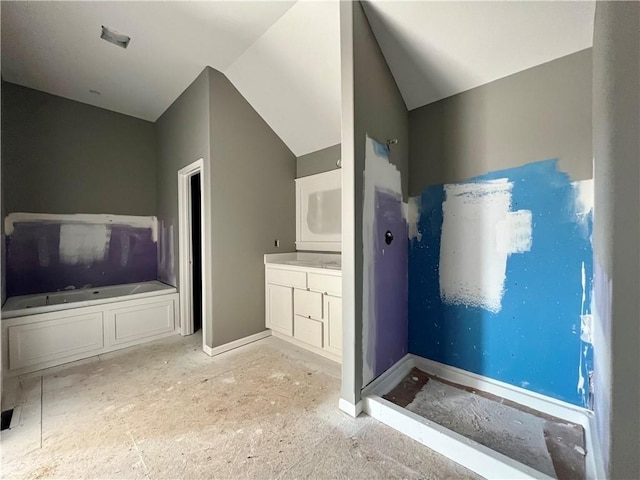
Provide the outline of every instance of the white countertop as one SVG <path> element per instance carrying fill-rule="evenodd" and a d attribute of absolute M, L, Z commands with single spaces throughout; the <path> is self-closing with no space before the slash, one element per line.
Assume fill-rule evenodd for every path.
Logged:
<path fill-rule="evenodd" d="M 287 266 L 296 269 L 323 269 L 326 273 L 333 272 L 341 272 L 341 254 L 322 253 L 290 252 L 292 253 L 264 254 L 264 264 Z"/>

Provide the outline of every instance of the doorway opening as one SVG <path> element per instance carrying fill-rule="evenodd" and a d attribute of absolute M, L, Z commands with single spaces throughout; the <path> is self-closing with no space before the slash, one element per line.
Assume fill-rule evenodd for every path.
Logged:
<path fill-rule="evenodd" d="M 193 333 L 199 331 L 202 327 L 202 244 L 201 205 L 201 174 L 198 173 L 190 177 L 191 217 L 191 247 L 192 257 L 191 268 L 192 290 Z"/>
<path fill-rule="evenodd" d="M 203 345 L 205 350 L 207 329 L 206 314 L 206 270 L 204 266 L 208 264 L 206 249 L 205 225 L 207 185 L 203 159 L 201 159 L 182 169 L 178 173 L 179 225 L 179 285 L 180 307 L 180 335 L 190 335 L 202 329 Z"/>

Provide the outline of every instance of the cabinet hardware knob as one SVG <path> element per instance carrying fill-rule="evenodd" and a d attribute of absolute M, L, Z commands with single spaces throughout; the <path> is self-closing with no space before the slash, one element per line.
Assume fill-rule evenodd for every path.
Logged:
<path fill-rule="evenodd" d="M 325 290 L 324 295 L 328 295 L 328 294 Z"/>
<path fill-rule="evenodd" d="M 311 319 L 311 315 L 308 315 L 308 318 Z"/>

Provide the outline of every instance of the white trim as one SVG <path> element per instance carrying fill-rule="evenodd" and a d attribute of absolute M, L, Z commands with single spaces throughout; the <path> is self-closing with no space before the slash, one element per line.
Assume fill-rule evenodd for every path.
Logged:
<path fill-rule="evenodd" d="M 418 356 L 412 355 L 415 366 L 425 372 L 451 382 L 495 395 L 546 414 L 554 416 L 588 428 L 588 418 L 592 415 L 590 411 L 565 402 L 496 380 Z"/>
<path fill-rule="evenodd" d="M 415 364 L 412 354 L 406 354 L 405 356 L 386 371 L 374 380 L 362 390 L 362 396 L 364 397 L 379 392 L 380 395 L 387 393 L 394 387 L 414 368 Z"/>
<path fill-rule="evenodd" d="M 585 438 L 587 454 L 585 458 L 586 466 L 586 475 L 589 480 L 601 479 L 608 478 L 604 464 L 604 460 L 602 456 L 602 450 L 599 438 L 597 432 L 597 428 L 595 422 L 595 418 L 592 414 L 589 419 L 588 427 L 585 427 Z"/>
<path fill-rule="evenodd" d="M 266 330 L 243 338 L 212 348 L 206 345 L 203 346 L 204 352 L 211 356 L 215 356 L 257 341 L 268 337 L 272 335 L 271 330 Z"/>
<path fill-rule="evenodd" d="M 355 418 L 359 416 L 363 412 L 363 408 L 362 401 L 360 401 L 355 405 L 344 399 L 340 398 L 338 406 L 340 410 L 351 416 Z"/>
<path fill-rule="evenodd" d="M 341 98 L 342 125 L 341 132 L 342 200 L 342 290 L 343 308 L 342 312 L 343 330 L 341 397 L 352 404 L 357 404 L 361 397 L 362 383 L 355 371 L 361 370 L 362 348 L 356 340 L 361 334 L 362 327 L 357 328 L 356 283 L 356 260 L 361 253 L 362 245 L 356 245 L 356 214 L 357 204 L 362 201 L 361 194 L 356 197 L 355 185 L 357 175 L 361 179 L 362 170 L 356 174 L 355 156 L 354 85 L 353 9 L 355 4 L 351 2 L 340 2 L 340 12 Z"/>
<path fill-rule="evenodd" d="M 551 479 L 547 475 L 512 459 L 435 423 L 421 417 L 378 396 L 373 395 L 363 399 L 364 411 L 371 416 L 463 466 L 486 478 L 499 479 Z"/>
<path fill-rule="evenodd" d="M 5 235 L 10 236 L 13 232 L 16 223 L 44 222 L 67 223 L 76 223 L 105 225 L 110 224 L 121 225 L 125 225 L 138 228 L 148 228 L 152 230 L 152 239 L 156 243 L 158 236 L 157 220 L 155 216 L 138 216 L 103 214 L 59 214 L 37 213 L 14 212 L 9 214 L 5 219 Z"/>
<path fill-rule="evenodd" d="M 532 471 L 534 478 L 540 478 L 544 475 L 496 452 L 408 411 L 381 398 L 395 386 L 415 367 L 444 380 L 492 394 L 544 413 L 582 426 L 585 432 L 586 468 L 586 478 L 591 479 L 606 478 L 599 441 L 595 427 L 594 417 L 591 411 L 502 382 L 411 354 L 407 355 L 362 390 L 364 411 L 371 416 L 405 434 L 483 476 L 499 479 L 502 471 L 509 478 L 509 468 L 526 468 Z M 478 445 L 484 457 L 463 452 L 467 450 L 469 445 Z M 525 473 L 519 473 L 518 478 L 522 478 Z M 454 442 L 464 441 L 462 445 Z M 505 468 L 504 458 L 508 460 Z M 489 465 L 485 462 L 490 459 Z"/>
<path fill-rule="evenodd" d="M 284 334 L 275 330 L 272 330 L 272 335 L 277 338 L 285 341 L 292 344 L 316 354 L 324 357 L 337 363 L 341 364 L 342 360 L 340 356 L 325 350 L 313 346 L 307 343 L 301 341 L 287 334 Z"/>
<path fill-rule="evenodd" d="M 341 252 L 342 244 L 341 242 L 333 242 L 311 241 L 295 241 L 296 250 L 306 251 L 310 250 L 312 251 L 327 252 Z"/>
<path fill-rule="evenodd" d="M 181 335 L 191 335 L 194 329 L 193 322 L 192 287 L 190 262 L 185 261 L 185 259 L 192 259 L 191 242 L 191 210 L 190 179 L 193 175 L 200 174 L 201 198 L 201 225 L 202 291 L 202 326 L 203 350 L 205 350 L 209 324 L 207 307 L 208 277 L 206 270 L 210 262 L 206 247 L 208 231 L 206 227 L 206 219 L 210 217 L 206 210 L 208 204 L 205 200 L 209 192 L 208 172 L 203 157 L 178 171 L 178 187 L 179 263 L 180 330 Z"/>

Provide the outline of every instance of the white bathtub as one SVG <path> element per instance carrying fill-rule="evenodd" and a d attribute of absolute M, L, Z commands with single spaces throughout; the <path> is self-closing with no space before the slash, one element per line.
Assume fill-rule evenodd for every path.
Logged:
<path fill-rule="evenodd" d="M 137 283 L 66 291 L 32 295 L 17 296 L 8 298 L 2 308 L 2 318 L 7 319 L 15 317 L 82 307 L 106 303 L 122 301 L 124 296 L 128 300 L 170 293 L 176 293 L 176 288 L 158 281 Z"/>
<path fill-rule="evenodd" d="M 177 333 L 179 326 L 178 295 L 175 288 L 157 281 L 147 282 L 36 295 L 9 297 L 2 308 L 2 347 L 3 361 L 10 375 L 20 374 L 85 358 L 152 340 L 160 337 Z"/>

